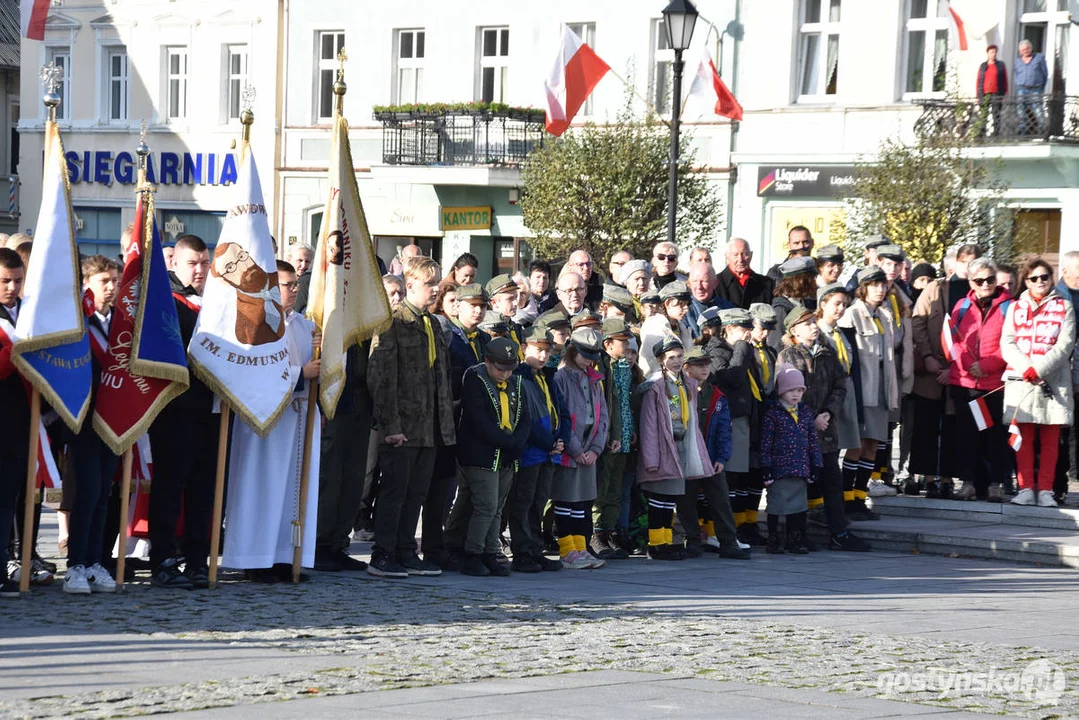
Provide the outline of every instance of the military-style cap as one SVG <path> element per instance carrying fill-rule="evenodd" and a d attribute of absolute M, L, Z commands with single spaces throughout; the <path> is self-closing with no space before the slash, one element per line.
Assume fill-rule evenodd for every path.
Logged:
<path fill-rule="evenodd" d="M 822 304 L 825 298 L 830 295 L 838 292 L 849 296 L 849 293 L 845 285 L 837 282 L 826 285 L 817 289 L 817 300 L 818 306 Z"/>
<path fill-rule="evenodd" d="M 885 245 L 893 244 L 891 239 L 884 235 L 880 234 L 876 234 L 866 238 L 865 249 L 875 249 Z"/>
<path fill-rule="evenodd" d="M 659 292 L 653 290 L 649 290 L 642 295 L 639 300 L 643 304 L 660 304 L 663 302 Z"/>
<path fill-rule="evenodd" d="M 516 283 L 509 274 L 501 274 L 494 277 L 486 284 L 485 288 L 488 296 L 493 296 L 502 292 L 510 291 L 517 292 L 518 288 Z"/>
<path fill-rule="evenodd" d="M 720 312 L 721 312 L 718 308 L 710 307 L 703 311 L 698 318 L 697 323 L 700 328 L 718 326 L 722 324 Z"/>
<path fill-rule="evenodd" d="M 647 279 L 651 277 L 652 271 L 651 265 L 647 260 L 639 259 L 635 259 L 627 262 L 623 265 L 617 278 L 618 282 L 625 286 L 632 275 L 638 272 L 645 271 Z"/>
<path fill-rule="evenodd" d="M 691 297 L 688 287 L 684 281 L 676 280 L 665 285 L 660 289 L 659 294 L 660 300 L 665 301 L 671 299 L 688 301 Z"/>
<path fill-rule="evenodd" d="M 534 324 L 543 326 L 549 329 L 558 329 L 560 328 L 567 329 L 571 328 L 571 323 L 569 318 L 563 313 L 557 310 L 550 310 L 538 316 Z"/>
<path fill-rule="evenodd" d="M 574 330 L 580 327 L 594 327 L 602 324 L 602 318 L 597 314 L 586 309 L 581 311 L 576 315 L 571 318 L 571 325 Z"/>
<path fill-rule="evenodd" d="M 760 323 L 764 327 L 768 329 L 773 329 L 777 321 L 777 315 L 774 309 L 771 305 L 764 303 L 752 303 L 749 308 L 749 313 L 753 320 Z"/>
<path fill-rule="evenodd" d="M 740 308 L 732 308 L 720 311 L 720 318 L 723 326 L 738 326 L 748 328 L 753 328 L 753 317 L 747 310 Z"/>
<path fill-rule="evenodd" d="M 784 329 L 788 334 L 795 325 L 808 320 L 815 320 L 815 314 L 810 310 L 801 304 L 797 304 L 791 310 L 786 317 L 784 323 Z"/>
<path fill-rule="evenodd" d="M 632 336 L 632 332 L 624 319 L 620 318 L 607 318 L 602 323 L 602 331 L 603 339 L 620 338 L 627 339 Z"/>
<path fill-rule="evenodd" d="M 508 338 L 494 338 L 487 345 L 485 349 L 485 359 L 490 360 L 502 369 L 511 369 L 517 367 L 519 347 L 514 341 Z"/>
<path fill-rule="evenodd" d="M 826 262 L 843 263 L 845 260 L 843 249 L 838 246 L 833 244 L 829 244 L 818 249 L 816 257 L 818 261 Z"/>
<path fill-rule="evenodd" d="M 876 266 L 870 266 L 859 271 L 857 275 L 857 281 L 859 285 L 864 285 L 869 283 L 886 281 L 886 276 L 883 270 Z"/>
<path fill-rule="evenodd" d="M 630 292 L 625 288 L 617 285 L 605 284 L 603 287 L 603 292 L 602 299 L 618 308 L 620 310 L 625 313 L 634 312 L 633 298 Z"/>
<path fill-rule="evenodd" d="M 485 290 L 479 283 L 472 283 L 459 286 L 457 289 L 456 296 L 458 301 L 486 303 L 489 299 Z"/>
<path fill-rule="evenodd" d="M 576 348 L 580 355 L 591 361 L 595 361 L 600 358 L 602 351 L 602 342 L 600 334 L 597 330 L 591 327 L 581 327 L 574 330 L 570 337 L 570 343 Z"/>
<path fill-rule="evenodd" d="M 490 332 L 509 333 L 510 329 L 509 324 L 501 313 L 494 311 L 487 311 L 479 324 L 480 328 L 486 331 Z"/>
<path fill-rule="evenodd" d="M 664 353 L 674 349 L 683 349 L 684 346 L 680 339 L 672 334 L 666 334 L 658 340 L 652 346 L 653 355 L 658 359 L 662 357 Z"/>
<path fill-rule="evenodd" d="M 703 346 L 695 345 L 685 351 L 684 358 L 685 364 L 698 363 L 703 363 L 710 364 L 711 360 L 710 356 L 704 351 Z"/>
<path fill-rule="evenodd" d="M 903 251 L 898 245 L 892 244 L 878 246 L 877 251 L 878 257 L 892 260 L 898 262 L 902 262 L 906 257 Z"/>
<path fill-rule="evenodd" d="M 521 333 L 521 342 L 525 344 L 553 344 L 553 339 L 547 326 L 537 324 L 530 327 L 523 329 Z"/>
<path fill-rule="evenodd" d="M 784 277 L 790 277 L 802 274 L 816 273 L 816 263 L 811 257 L 805 256 L 795 256 L 787 260 L 780 264 L 779 270 Z"/>

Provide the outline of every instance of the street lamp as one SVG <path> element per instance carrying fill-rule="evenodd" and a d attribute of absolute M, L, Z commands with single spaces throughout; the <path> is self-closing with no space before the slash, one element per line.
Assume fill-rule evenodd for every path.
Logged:
<path fill-rule="evenodd" d="M 667 241 L 676 245 L 676 227 L 680 121 L 682 76 L 684 65 L 682 54 L 690 45 L 698 13 L 690 0 L 672 0 L 662 12 L 669 46 L 674 51 L 671 138 L 669 168 L 669 187 Z"/>

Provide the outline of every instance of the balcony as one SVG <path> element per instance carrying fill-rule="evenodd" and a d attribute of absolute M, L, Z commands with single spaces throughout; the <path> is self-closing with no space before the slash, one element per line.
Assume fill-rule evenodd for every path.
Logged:
<path fill-rule="evenodd" d="M 425 109 L 409 110 L 376 108 L 373 118 L 383 124 L 382 139 L 382 161 L 388 165 L 415 166 L 486 166 L 517 167 L 525 161 L 529 153 L 543 143 L 545 133 L 544 112 L 528 109 Z"/>
<path fill-rule="evenodd" d="M 1079 96 L 1051 95 L 1029 95 L 986 100 L 980 105 L 976 99 L 964 100 L 946 100 L 926 99 L 913 101 L 922 107 L 922 114 L 915 123 L 914 129 L 919 136 L 929 138 L 948 137 L 965 144 L 992 145 L 1023 143 L 1035 141 L 1069 143 L 1079 143 Z"/>

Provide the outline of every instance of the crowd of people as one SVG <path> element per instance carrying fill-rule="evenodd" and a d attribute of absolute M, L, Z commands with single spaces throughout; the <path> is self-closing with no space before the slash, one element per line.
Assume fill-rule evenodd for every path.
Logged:
<path fill-rule="evenodd" d="M 995 263 L 974 243 L 951 248 L 941 267 L 910 260 L 899 245 L 882 235 L 869 238 L 858 268 L 837 245 L 817 247 L 807 227 L 790 229 L 787 258 L 763 274 L 754 270 L 751 243 L 737 237 L 726 243 L 721 267 L 705 247 L 684 254 L 675 244 L 660 242 L 647 259 L 615 251 L 604 269 L 584 250 L 573 251 L 559 267 L 537 259 L 523 273 L 498 275 L 481 286 L 477 258 L 465 252 L 445 271 L 414 244 L 402 249 L 382 279 L 393 313 L 389 329 L 349 350 L 343 397 L 333 418 L 322 422 L 317 497 L 312 499 L 313 568 L 319 571 L 362 571 L 388 579 L 456 571 L 475 576 L 596 568 L 637 555 L 669 562 L 713 553 L 722 558 L 749 560 L 753 548 L 800 555 L 818 549 L 806 530 L 811 522 L 825 529 L 832 551 L 868 551 L 850 524 L 879 519 L 866 498 L 898 494 L 1052 507 L 1064 502 L 1076 435 L 1071 429 L 1079 368 L 1073 365 L 1079 252 L 1061 256 L 1059 284 L 1048 261 L 1031 257 L 1020 270 Z M 206 588 L 217 436 L 213 393 L 193 375 L 190 387 L 163 411 L 148 433 L 154 468 L 147 513 L 149 556 L 145 566 L 155 587 Z M 118 460 L 87 425 L 76 435 L 53 423 L 49 430 L 65 471 L 62 532 L 68 561 L 63 590 L 78 594 L 112 591 L 120 519 L 115 481 Z M 16 594 L 29 421 L 25 389 L 10 355 L 29 246 L 28 238 L 0 252 L 0 452 L 0 536 L 13 540 L 0 549 L 3 595 Z M 290 505 L 282 500 L 258 519 L 225 512 L 225 563 L 257 582 L 288 581 Z M 316 331 L 302 318 L 310 277 L 311 249 L 296 245 L 277 266 L 287 324 L 294 324 L 297 392 L 319 373 Z M 166 252 L 183 339 L 189 341 L 212 260 L 203 240 L 187 234 Z M 83 283 L 95 303 L 86 323 L 106 338 L 121 267 L 105 257 L 83 259 Z M 32 580 L 48 583 L 56 569 L 33 548 Z M 263 471 L 280 475 L 280 494 L 290 493 L 294 461 Z M 352 538 L 372 543 L 369 563 L 349 554 Z M 230 535 L 244 538 L 245 552 L 230 552 Z M 248 525 L 271 528 L 254 540 Z"/>

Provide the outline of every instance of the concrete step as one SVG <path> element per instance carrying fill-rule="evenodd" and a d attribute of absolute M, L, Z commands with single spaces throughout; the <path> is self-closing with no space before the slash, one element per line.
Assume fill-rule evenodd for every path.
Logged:
<path fill-rule="evenodd" d="M 867 504 L 883 516 L 949 520 L 961 523 L 996 524 L 1048 529 L 1079 531 L 1079 508 L 1072 506 L 1050 508 L 1014 505 L 1009 503 L 989 503 L 982 501 L 941 500 L 915 496 L 898 495 L 893 497 L 868 498 Z"/>

